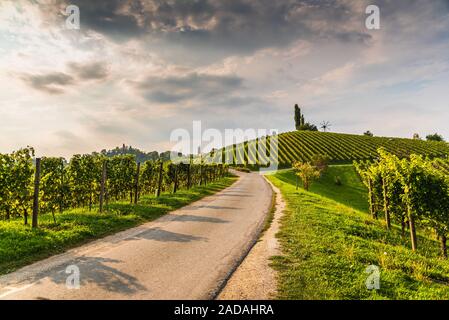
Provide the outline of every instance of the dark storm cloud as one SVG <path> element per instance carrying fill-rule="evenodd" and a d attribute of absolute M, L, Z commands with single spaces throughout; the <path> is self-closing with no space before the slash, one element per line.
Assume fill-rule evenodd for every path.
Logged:
<path fill-rule="evenodd" d="M 365 8 L 372 2 L 367 0 L 231 0 L 69 0 L 54 0 L 60 2 L 59 10 L 69 3 L 77 5 L 80 9 L 81 17 L 81 30 L 85 32 L 91 30 L 98 32 L 115 41 L 123 42 L 132 39 L 140 39 L 146 48 L 176 63 L 189 62 L 197 65 L 211 62 L 236 54 L 250 54 L 256 50 L 271 47 L 285 47 L 297 40 L 332 40 L 363 45 L 368 45 L 373 36 L 365 27 Z M 397 19 L 398 15 L 412 17 L 433 9 L 434 21 L 445 16 L 449 9 L 449 2 L 445 0 L 434 0 L 431 5 L 427 0 L 380 0 L 373 2 L 381 8 L 382 20 L 382 27 L 387 27 L 393 33 L 408 27 L 402 22 L 411 23 L 409 20 Z M 54 11 L 48 10 L 47 16 L 54 15 Z"/>
<path fill-rule="evenodd" d="M 60 72 L 53 72 L 45 74 L 24 74 L 19 77 L 26 83 L 26 84 L 34 89 L 47 93 L 52 94 L 60 94 L 64 92 L 64 87 L 69 86 L 74 84 L 74 78 L 67 74 Z"/>
<path fill-rule="evenodd" d="M 345 23 L 353 18 L 355 13 L 345 1 L 331 0 L 318 1 L 314 0 L 235 0 L 231 1 L 215 0 L 153 0 L 149 1 L 137 0 L 71 0 L 70 3 L 80 7 L 82 29 L 87 27 L 118 41 L 148 35 L 155 39 L 182 46 L 187 46 L 193 49 L 203 48 L 224 50 L 228 52 L 243 53 L 266 47 L 287 45 L 298 38 L 322 37 L 337 36 L 346 41 L 365 41 L 368 35 L 360 35 L 361 31 L 344 28 Z M 320 20 L 321 26 L 311 23 Z M 363 16 L 360 20 L 362 26 Z"/>
<path fill-rule="evenodd" d="M 87 27 L 88 28 L 107 35 L 115 40 L 120 41 L 135 37 L 141 34 L 145 30 L 139 24 L 137 18 L 143 15 L 141 2 L 138 0 L 102 0 L 98 1 L 86 0 L 72 0 L 68 1 L 61 1 L 67 4 L 77 5 L 80 9 L 80 15 L 82 20 L 83 28 Z"/>
<path fill-rule="evenodd" d="M 216 99 L 223 96 L 232 94 L 243 87 L 241 78 L 233 76 L 222 76 L 193 73 L 185 76 L 152 77 L 148 77 L 144 81 L 131 83 L 142 95 L 146 99 L 153 102 L 164 103 L 172 103 L 196 99 L 206 100 L 210 98 Z"/>

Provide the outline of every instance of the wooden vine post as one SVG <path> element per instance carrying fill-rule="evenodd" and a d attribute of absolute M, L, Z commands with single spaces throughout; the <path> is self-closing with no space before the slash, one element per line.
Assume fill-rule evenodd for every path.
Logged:
<path fill-rule="evenodd" d="M 248 164 L 249 154 L 249 144 L 247 141 L 243 143 L 243 147 L 244 165 L 246 168 Z"/>
<path fill-rule="evenodd" d="M 162 184 L 163 172 L 163 163 L 161 160 L 160 165 L 159 171 L 158 184 L 157 192 L 156 196 L 159 197 L 161 193 Z"/>
<path fill-rule="evenodd" d="M 259 165 L 260 164 L 259 153 L 259 137 L 257 137 L 255 145 L 255 151 L 256 155 L 255 156 L 256 165 Z"/>
<path fill-rule="evenodd" d="M 61 158 L 61 178 L 60 193 L 59 210 L 60 214 L 61 213 L 63 212 L 64 198 L 64 162 Z"/>
<path fill-rule="evenodd" d="M 176 193 L 177 192 L 178 182 L 178 165 L 175 165 L 174 180 L 173 193 Z"/>
<path fill-rule="evenodd" d="M 385 219 L 386 223 L 387 230 L 390 230 L 391 228 L 391 222 L 389 208 L 390 204 L 389 203 L 389 199 L 387 193 L 386 178 L 384 177 L 382 177 L 382 183 L 384 206 Z"/>
<path fill-rule="evenodd" d="M 187 189 L 190 189 L 191 185 L 191 166 L 190 162 L 187 166 Z"/>
<path fill-rule="evenodd" d="M 100 201 L 99 208 L 100 212 L 103 212 L 104 203 L 105 193 L 106 175 L 107 174 L 106 169 L 106 161 L 104 161 L 102 167 L 102 175 L 101 182 L 100 197 Z"/>
<path fill-rule="evenodd" d="M 135 176 L 134 196 L 134 204 L 136 205 L 138 201 L 139 182 L 140 170 L 141 163 L 139 161 L 137 164 L 136 177 Z"/>
<path fill-rule="evenodd" d="M 34 187 L 33 205 L 32 220 L 32 228 L 37 228 L 38 226 L 38 222 L 39 202 L 39 196 L 40 176 L 41 162 L 41 158 L 36 158 L 35 172 Z"/>
<path fill-rule="evenodd" d="M 203 183 L 203 159 L 201 154 L 200 161 L 200 183 L 199 181 L 200 187 Z"/>
<path fill-rule="evenodd" d="M 411 237 L 412 251 L 416 251 L 417 249 L 417 239 L 415 225 L 415 218 L 413 213 L 410 207 L 410 205 L 408 205 L 407 210 L 409 222 L 410 235 Z"/>
<path fill-rule="evenodd" d="M 368 177 L 368 184 L 369 202 L 369 209 L 370 213 L 374 219 L 377 219 L 377 216 L 376 211 L 374 207 L 374 202 L 373 185 L 372 181 L 370 177 Z"/>

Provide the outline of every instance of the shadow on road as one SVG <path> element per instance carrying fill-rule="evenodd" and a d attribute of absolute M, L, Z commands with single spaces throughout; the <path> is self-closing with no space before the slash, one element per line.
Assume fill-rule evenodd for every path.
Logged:
<path fill-rule="evenodd" d="M 76 265 L 80 271 L 79 281 L 81 290 L 85 285 L 94 284 L 106 291 L 127 294 L 132 294 L 139 291 L 148 290 L 144 286 L 140 284 L 136 278 L 113 267 L 112 264 L 117 264 L 123 262 L 120 260 L 98 257 L 89 257 L 83 256 L 70 261 L 70 265 Z M 41 282 L 42 279 L 48 279 L 53 282 L 65 286 L 67 279 L 71 273 L 65 273 L 67 265 L 65 264 L 51 270 L 36 274 L 31 281 L 34 282 L 36 281 Z M 39 299 L 48 299 L 45 297 L 35 297 Z"/>
<path fill-rule="evenodd" d="M 201 206 L 189 206 L 184 208 L 187 210 L 191 210 L 204 209 L 221 210 L 238 210 L 242 208 L 235 207 L 219 206 L 203 205 Z"/>
<path fill-rule="evenodd" d="M 152 228 L 126 239 L 126 241 L 133 240 L 137 240 L 142 239 L 159 241 L 166 242 L 181 242 L 202 241 L 208 241 L 208 238 L 200 237 L 184 234 L 167 231 L 159 228 Z"/>
<path fill-rule="evenodd" d="M 225 196 L 230 197 L 245 197 L 249 198 L 254 196 L 243 193 L 241 194 L 234 193 L 221 193 L 217 195 L 217 197 L 221 197 Z"/>
<path fill-rule="evenodd" d="M 174 221 L 191 222 L 197 222 L 216 223 L 229 223 L 229 221 L 218 218 L 201 216 L 189 215 L 178 215 L 174 220 Z"/>

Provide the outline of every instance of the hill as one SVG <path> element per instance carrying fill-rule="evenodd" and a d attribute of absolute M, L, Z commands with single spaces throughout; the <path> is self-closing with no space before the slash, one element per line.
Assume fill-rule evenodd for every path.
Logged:
<path fill-rule="evenodd" d="M 436 142 L 413 139 L 382 137 L 375 137 L 360 135 L 303 131 L 295 131 L 293 132 L 283 133 L 278 135 L 279 163 L 279 167 L 290 167 L 292 162 L 296 160 L 308 161 L 314 154 L 324 154 L 329 156 L 331 163 L 350 163 L 354 160 L 365 160 L 372 159 L 377 156 L 377 149 L 381 147 L 385 148 L 390 152 L 400 157 L 406 157 L 412 154 L 419 154 L 431 157 L 447 157 L 449 154 L 449 144 L 445 142 Z M 256 144 L 252 141 L 239 144 L 236 147 L 237 158 L 242 163 L 255 163 L 259 164 L 255 156 L 254 148 L 248 147 L 252 143 Z"/>
<path fill-rule="evenodd" d="M 161 159 L 164 161 L 168 161 L 170 158 L 170 151 L 167 151 L 160 153 L 156 151 L 146 152 L 128 145 L 127 147 L 124 143 L 122 147 L 115 147 L 114 149 L 108 150 L 104 149 L 99 153 L 108 157 L 113 157 L 117 155 L 128 155 L 130 154 L 135 156 L 136 162 L 155 161 Z M 93 152 L 94 155 L 98 152 Z"/>

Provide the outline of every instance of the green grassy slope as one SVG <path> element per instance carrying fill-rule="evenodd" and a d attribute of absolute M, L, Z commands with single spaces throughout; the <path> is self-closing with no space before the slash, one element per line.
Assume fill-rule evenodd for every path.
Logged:
<path fill-rule="evenodd" d="M 7 221 L 0 221 L 0 274 L 8 273 L 22 266 L 58 253 L 91 240 L 98 238 L 156 219 L 170 211 L 174 210 L 227 187 L 236 181 L 236 177 L 225 177 L 219 181 L 203 186 L 198 186 L 188 190 L 180 190 L 176 194 L 164 193 L 158 198 L 154 196 L 142 196 L 137 205 L 131 205 L 128 201 L 111 203 L 105 213 L 99 213 L 96 208 L 90 212 L 86 209 L 75 209 L 66 211 L 56 216 L 57 224 L 54 224 L 50 214 L 40 215 L 39 220 L 39 229 L 33 229 L 29 226 L 24 226 L 22 219 Z"/>
<path fill-rule="evenodd" d="M 279 272 L 279 298 L 284 299 L 449 299 L 449 261 L 439 258 L 439 243 L 426 233 L 419 233 L 419 250 L 415 253 L 411 251 L 408 238 L 402 240 L 399 226 L 395 225 L 390 233 L 386 231 L 382 221 L 373 219 L 366 213 L 365 193 L 354 171 L 352 166 L 331 166 L 322 179 L 313 185 L 310 192 L 295 188 L 295 178 L 293 172 L 285 170 L 267 178 L 280 188 L 287 205 L 279 236 L 284 256 L 274 258 L 273 265 Z M 380 269 L 380 291 L 367 290 L 365 282 L 368 276 L 365 270 L 368 265 L 377 265 Z M 332 178 L 338 174 L 344 184 L 338 187 Z"/>
<path fill-rule="evenodd" d="M 281 167 L 291 167 L 291 163 L 296 160 L 308 161 L 315 154 L 327 154 L 333 163 L 350 163 L 354 160 L 360 160 L 371 159 L 377 156 L 377 149 L 384 146 L 388 151 L 401 157 L 407 156 L 413 153 L 425 155 L 432 157 L 440 157 L 449 155 L 449 144 L 444 142 L 430 142 L 418 140 L 399 138 L 377 137 L 372 137 L 361 135 L 344 134 L 303 131 L 295 131 L 278 135 L 279 162 Z M 237 158 L 242 162 L 258 163 L 255 154 L 255 142 L 251 148 L 251 141 L 249 149 L 246 143 L 238 144 L 236 147 Z"/>
<path fill-rule="evenodd" d="M 367 194 L 366 189 L 355 172 L 353 165 L 333 165 L 323 174 L 321 178 L 310 187 L 310 191 L 314 193 L 331 199 L 360 211 L 366 212 L 368 211 Z M 280 170 L 275 177 L 280 180 L 296 186 L 296 177 L 291 170 Z M 335 184 L 336 177 L 340 177 L 341 185 Z"/>

